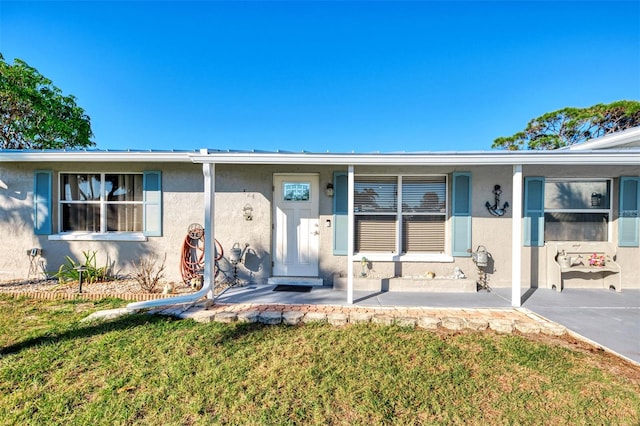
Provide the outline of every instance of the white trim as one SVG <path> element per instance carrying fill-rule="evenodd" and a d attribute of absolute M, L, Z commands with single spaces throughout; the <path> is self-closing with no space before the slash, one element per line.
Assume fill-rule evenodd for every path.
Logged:
<path fill-rule="evenodd" d="M 353 263 L 354 259 L 354 222 L 355 218 L 354 211 L 354 191 L 355 187 L 354 166 L 349 164 L 348 169 L 348 198 L 347 215 L 348 219 L 347 232 L 347 304 L 354 304 L 354 299 L 353 295 L 354 289 L 354 267 Z"/>
<path fill-rule="evenodd" d="M 396 236 L 395 253 L 402 253 L 402 246 L 403 234 L 402 230 L 403 226 L 403 208 L 402 210 L 403 202 L 403 175 L 399 174 L 396 178 L 397 183 L 396 192 L 396 210 L 395 214 L 396 220 Z M 445 184 L 445 193 L 446 191 L 446 182 Z M 446 215 L 445 218 L 446 221 Z"/>
<path fill-rule="evenodd" d="M 207 298 L 213 301 L 215 289 L 215 243 L 215 184 L 215 164 L 211 163 L 202 165 L 204 182 L 204 220 L 205 252 L 204 265 L 203 288 L 208 288 Z"/>
<path fill-rule="evenodd" d="M 192 163 L 191 155 L 197 152 L 147 151 L 84 151 L 30 150 L 21 151 L 19 150 L 4 150 L 0 149 L 0 162 L 63 162 L 76 163 L 99 162 L 122 162 L 126 163 L 143 162 L 169 162 Z"/>
<path fill-rule="evenodd" d="M 625 145 L 634 143 L 636 144 L 640 143 L 640 127 L 636 127 L 626 130 L 609 134 L 599 138 L 590 140 L 585 142 L 569 146 L 566 149 L 573 151 L 579 151 L 599 149 L 606 149 L 614 147 L 619 148 Z M 629 145 L 632 147 L 636 147 L 639 145 Z"/>
<path fill-rule="evenodd" d="M 118 241 L 141 242 L 148 241 L 148 238 L 141 232 L 111 232 L 105 233 L 83 232 L 70 232 L 68 233 L 62 233 L 49 235 L 47 240 L 54 241 Z"/>
<path fill-rule="evenodd" d="M 96 151 L 52 151 L 48 150 L 24 151 L 0 150 L 0 162 L 28 162 L 39 163 L 48 162 L 71 163 L 119 162 L 124 163 L 142 162 L 246 164 L 281 164 L 330 165 L 429 166 L 516 165 L 640 165 L 640 146 L 623 149 L 600 149 L 609 146 L 618 146 L 617 142 L 595 140 L 580 146 L 575 146 L 570 149 L 563 149 L 548 151 L 481 151 L 435 152 L 369 153 L 304 153 L 276 152 L 210 152 L 205 148 L 200 153 L 192 152 L 136 152 L 128 151 L 118 152 Z M 636 138 L 635 133 L 631 133 L 632 137 L 625 134 L 623 140 Z"/>
<path fill-rule="evenodd" d="M 458 166 L 462 167 L 476 165 L 640 165 L 640 149 L 634 150 L 595 151 L 571 151 L 565 150 L 543 151 L 508 151 L 486 152 L 453 152 L 431 153 L 347 154 L 276 153 L 210 153 L 206 155 L 191 155 L 192 161 L 198 163 L 212 162 L 226 164 L 265 164 L 352 165 L 407 166 Z"/>
<path fill-rule="evenodd" d="M 512 173 L 512 254 L 512 258 L 511 262 L 512 270 L 512 290 L 511 303 L 513 307 L 520 307 L 522 302 L 521 292 L 522 268 L 523 232 L 522 214 L 523 208 L 523 180 L 522 165 L 514 165 Z M 538 247 L 531 247 L 532 251 Z"/>

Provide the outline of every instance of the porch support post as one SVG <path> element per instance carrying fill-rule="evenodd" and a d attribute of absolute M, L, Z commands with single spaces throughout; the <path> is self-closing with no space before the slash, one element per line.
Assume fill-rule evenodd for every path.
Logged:
<path fill-rule="evenodd" d="M 512 263 L 512 301 L 511 303 L 513 307 L 521 307 L 522 255 L 522 236 L 523 228 L 522 222 L 523 192 L 522 165 L 513 165 L 512 198 Z"/>
<path fill-rule="evenodd" d="M 208 300 L 213 300 L 214 295 L 215 261 L 215 246 L 214 241 L 215 231 L 214 214 L 215 210 L 214 206 L 215 202 L 215 165 L 212 163 L 203 163 L 204 187 L 204 211 L 205 215 L 204 220 L 205 249 L 203 285 L 209 282 L 209 291 L 207 295 Z M 208 154 L 207 150 L 205 149 L 201 150 L 201 154 Z"/>
<path fill-rule="evenodd" d="M 353 266 L 354 240 L 354 166 L 349 164 L 348 169 L 348 207 L 347 245 L 347 304 L 353 304 L 354 270 Z"/>

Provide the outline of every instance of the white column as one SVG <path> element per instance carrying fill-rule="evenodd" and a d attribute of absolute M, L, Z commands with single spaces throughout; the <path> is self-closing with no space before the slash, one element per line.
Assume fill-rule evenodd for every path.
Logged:
<path fill-rule="evenodd" d="M 521 307 L 521 291 L 522 269 L 522 230 L 523 188 L 522 165 L 513 165 L 512 198 L 512 283 L 512 307 Z"/>
<path fill-rule="evenodd" d="M 348 165 L 348 207 L 347 248 L 347 263 L 348 261 L 347 270 L 347 304 L 353 304 L 354 268 L 353 269 L 354 237 L 354 165 Z"/>
<path fill-rule="evenodd" d="M 215 234 L 214 220 L 215 204 L 215 165 L 212 163 L 203 163 L 204 187 L 204 213 L 205 243 L 205 250 L 203 286 L 208 282 L 210 290 L 207 295 L 208 300 L 213 300 L 214 295 L 215 277 L 214 273 L 215 263 L 215 246 L 214 242 Z M 205 149 L 200 152 L 206 154 L 208 150 Z"/>

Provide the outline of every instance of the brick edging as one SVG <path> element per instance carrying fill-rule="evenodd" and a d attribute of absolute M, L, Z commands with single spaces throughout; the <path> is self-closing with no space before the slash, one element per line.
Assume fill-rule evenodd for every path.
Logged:
<path fill-rule="evenodd" d="M 2 292 L 0 295 L 5 295 L 17 298 L 20 297 L 25 297 L 38 300 L 73 300 L 77 299 L 94 301 L 106 298 L 116 298 L 128 301 L 140 301 L 161 299 L 173 297 L 177 296 L 177 294 L 146 293 L 69 293 L 53 292 L 22 291 L 18 292 Z"/>

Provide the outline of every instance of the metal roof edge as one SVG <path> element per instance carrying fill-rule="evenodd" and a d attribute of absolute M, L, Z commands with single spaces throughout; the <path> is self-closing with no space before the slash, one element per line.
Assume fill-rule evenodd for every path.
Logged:
<path fill-rule="evenodd" d="M 591 165 L 604 164 L 636 165 L 640 163 L 640 149 L 632 150 L 585 151 L 524 151 L 468 152 L 372 154 L 334 154 L 282 153 L 222 153 L 210 152 L 190 155 L 191 160 L 196 163 L 243 164 L 300 164 L 365 165 L 485 165 L 544 164 L 587 164 Z"/>
<path fill-rule="evenodd" d="M 122 162 L 126 161 L 149 162 L 159 161 L 160 162 L 176 162 L 191 163 L 190 154 L 198 151 L 109 151 L 77 150 L 0 150 L 0 162 L 107 162 Z"/>
<path fill-rule="evenodd" d="M 639 127 L 635 127 L 621 131 L 608 134 L 596 139 L 591 140 L 564 148 L 563 150 L 577 151 L 614 148 L 632 142 L 640 141 L 640 125 Z"/>
<path fill-rule="evenodd" d="M 465 165 L 562 164 L 566 165 L 577 164 L 602 165 L 606 164 L 635 165 L 640 164 L 640 148 L 612 149 L 533 151 L 473 151 L 374 153 L 320 153 L 298 152 L 236 152 L 204 149 L 197 151 L 67 151 L 42 151 L 0 150 L 0 162 L 163 162 L 241 164 L 299 164 L 332 165 Z"/>

